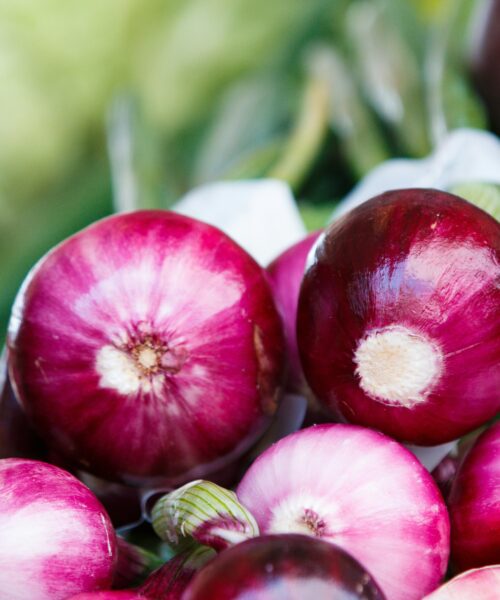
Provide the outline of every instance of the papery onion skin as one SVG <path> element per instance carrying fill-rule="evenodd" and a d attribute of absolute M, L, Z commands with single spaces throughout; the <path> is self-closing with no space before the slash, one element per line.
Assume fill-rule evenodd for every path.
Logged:
<path fill-rule="evenodd" d="M 480 436 L 459 467 L 448 498 L 451 526 L 452 563 L 460 570 L 500 563 L 500 422 L 496 422 Z"/>
<path fill-rule="evenodd" d="M 384 596 L 374 580 L 359 563 L 341 549 L 307 536 L 290 534 L 257 537 L 239 544 L 223 552 L 197 574 L 182 596 L 182 600 L 300 600 L 308 598 L 318 600 L 362 598 L 368 600 L 383 600 Z"/>
<path fill-rule="evenodd" d="M 297 347 L 296 332 L 296 323 L 299 292 L 306 265 L 307 257 L 314 244 L 323 231 L 319 230 L 312 233 L 286 250 L 270 263 L 266 269 L 277 308 L 282 319 L 285 339 L 286 353 L 288 363 L 287 376 L 287 386 L 290 392 L 304 393 L 308 387 L 303 374 Z"/>
<path fill-rule="evenodd" d="M 318 398 L 331 408 L 338 408 L 347 420 L 380 430 L 400 440 L 419 445 L 436 445 L 453 440 L 483 424 L 500 410 L 500 284 L 500 223 L 479 209 L 456 196 L 435 190 L 409 189 L 387 192 L 361 205 L 331 225 L 316 251 L 315 260 L 305 275 L 299 300 L 298 321 L 298 342 L 306 379 Z"/>
<path fill-rule="evenodd" d="M 261 455 L 249 469 L 237 488 L 238 499 L 254 515 L 262 534 L 297 532 L 308 533 L 340 546 L 371 572 L 389 600 L 417 600 L 438 586 L 446 570 L 449 552 L 449 521 L 446 508 L 434 481 L 415 456 L 395 441 L 378 432 L 353 425 L 333 424 L 315 426 L 293 434 L 281 440 Z"/>
<path fill-rule="evenodd" d="M 39 430 L 60 452 L 94 474 L 135 483 L 190 480 L 206 471 L 222 468 L 244 452 L 263 432 L 276 408 L 281 383 L 283 350 L 281 325 L 263 269 L 239 246 L 215 227 L 168 211 L 141 211 L 105 218 L 63 242 L 42 259 L 30 273 L 16 299 L 9 327 L 10 374 L 21 402 Z"/>
<path fill-rule="evenodd" d="M 426 596 L 422 600 L 498 600 L 500 587 L 500 565 L 493 565 L 482 568 L 473 569 L 463 573 L 452 579 L 430 594 Z"/>
<path fill-rule="evenodd" d="M 116 538 L 110 521 L 103 508 L 88 488 L 71 475 L 55 466 L 33 460 L 9 458 L 0 460 L 0 597 L 4 600 L 34 599 L 39 600 L 64 600 L 74 594 L 110 587 L 116 560 Z"/>

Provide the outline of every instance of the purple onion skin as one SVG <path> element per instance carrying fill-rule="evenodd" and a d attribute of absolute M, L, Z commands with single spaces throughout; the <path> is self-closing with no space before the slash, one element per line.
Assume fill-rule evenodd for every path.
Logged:
<path fill-rule="evenodd" d="M 413 454 L 393 440 L 378 432 L 353 425 L 333 424 L 315 426 L 289 435 L 264 452 L 251 466 L 236 489 L 240 502 L 254 515 L 262 534 L 305 533 L 340 546 L 371 572 L 389 600 L 418 600 L 438 586 L 446 570 L 449 553 L 449 520 L 445 504 L 432 478 Z"/>
<path fill-rule="evenodd" d="M 500 563 L 500 422 L 497 422 L 480 436 L 458 469 L 448 500 L 451 524 L 451 538 L 452 562 L 460 570 Z"/>
<path fill-rule="evenodd" d="M 298 314 L 298 342 L 306 378 L 316 396 L 332 409 L 337 408 L 348 421 L 378 429 L 400 440 L 420 445 L 435 445 L 456 439 L 484 423 L 500 410 L 500 285 L 500 224 L 486 213 L 455 196 L 435 190 L 409 189 L 387 192 L 365 203 L 331 225 L 316 252 L 314 264 L 307 271 L 301 289 Z M 376 386 L 361 378 L 361 362 L 357 358 L 361 348 L 366 349 L 366 341 L 396 330 L 425 348 L 426 371 L 421 370 L 411 359 L 405 369 L 394 368 L 390 376 L 401 382 L 392 386 L 389 398 L 378 380 Z M 392 365 L 397 353 L 393 352 L 388 362 L 386 355 L 368 364 L 365 354 L 363 366 L 371 366 L 376 379 Z"/>
<path fill-rule="evenodd" d="M 290 392 L 303 393 L 307 388 L 299 357 L 296 335 L 296 322 L 298 302 L 301 283 L 304 275 L 308 253 L 322 232 L 321 230 L 312 233 L 286 250 L 268 265 L 267 272 L 276 305 L 282 320 L 285 339 L 286 353 L 288 366 L 287 375 L 287 386 Z"/>
<path fill-rule="evenodd" d="M 450 580 L 435 591 L 422 600 L 498 600 L 500 587 L 500 565 L 494 565 L 468 571 Z"/>
<path fill-rule="evenodd" d="M 385 597 L 370 574 L 355 560 L 341 549 L 327 543 L 302 535 L 290 534 L 257 537 L 236 545 L 220 554 L 197 574 L 182 596 L 182 600 L 301 600 L 310 598 L 316 600 L 352 600 L 359 598 L 370 600 L 383 600 Z"/>
<path fill-rule="evenodd" d="M 0 597 L 4 600 L 27 598 L 39 600 L 63 600 L 75 594 L 110 587 L 116 560 L 116 539 L 112 525 L 102 506 L 90 491 L 72 475 L 52 465 L 36 461 L 12 458 L 0 460 L 0 565 Z"/>
<path fill-rule="evenodd" d="M 487 109 L 492 127 L 500 135 L 500 75 L 498 67 L 498 58 L 500 54 L 500 0 L 488 0 L 479 4 L 482 13 L 481 24 L 476 33 L 476 38 L 473 44 L 473 52 L 470 58 L 472 79 Z"/>
<path fill-rule="evenodd" d="M 283 345 L 281 325 L 263 270 L 244 250 L 219 230 L 199 221 L 166 211 L 142 211 L 105 218 L 70 238 L 52 250 L 31 270 L 17 297 L 10 322 L 8 342 L 11 378 L 21 402 L 41 433 L 58 451 L 91 473 L 138 484 L 169 481 L 175 484 L 225 466 L 246 450 L 263 433 L 276 409 L 282 375 Z"/>

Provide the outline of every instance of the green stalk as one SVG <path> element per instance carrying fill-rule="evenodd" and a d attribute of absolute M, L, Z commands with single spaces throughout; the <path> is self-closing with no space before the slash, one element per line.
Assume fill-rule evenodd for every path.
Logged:
<path fill-rule="evenodd" d="M 161 539 L 177 544 L 192 538 L 199 543 L 219 550 L 252 537 L 259 535 L 258 526 L 254 518 L 249 512 L 238 500 L 235 493 L 208 481 L 197 480 L 187 484 L 176 490 L 167 494 L 158 500 L 152 511 L 152 523 L 155 531 Z"/>

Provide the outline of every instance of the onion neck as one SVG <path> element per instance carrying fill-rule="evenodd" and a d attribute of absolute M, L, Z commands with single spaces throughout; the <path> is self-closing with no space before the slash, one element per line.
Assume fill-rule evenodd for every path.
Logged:
<path fill-rule="evenodd" d="M 432 341 L 420 333 L 405 326 L 397 325 L 371 331 L 359 342 L 354 357 L 359 384 L 365 393 L 379 402 L 392 406 L 410 408 L 425 401 L 441 375 L 443 367 L 443 356 L 439 347 Z"/>
<path fill-rule="evenodd" d="M 115 344 L 111 343 L 103 346 L 97 352 L 95 364 L 96 370 L 100 378 L 100 387 L 110 388 L 124 395 L 145 392 L 159 393 L 165 382 L 167 377 L 174 376 L 179 373 L 188 357 L 188 350 L 182 346 L 171 346 L 159 338 L 150 334 L 136 334 L 127 336 L 125 340 Z"/>

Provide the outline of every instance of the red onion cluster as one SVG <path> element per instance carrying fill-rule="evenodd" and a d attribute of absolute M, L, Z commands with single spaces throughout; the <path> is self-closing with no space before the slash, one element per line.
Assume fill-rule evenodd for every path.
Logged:
<path fill-rule="evenodd" d="M 388 192 L 365 203 L 283 253 L 264 271 L 244 250 L 216 227 L 167 211 L 143 211 L 106 218 L 66 240 L 41 259 L 27 277 L 15 301 L 8 333 L 8 376 L 3 377 L 0 404 L 0 598 L 7 600 L 44 599 L 281 600 L 334 597 L 398 600 L 490 598 L 482 591 L 497 584 L 500 552 L 500 423 L 485 430 L 462 461 L 445 459 L 434 474 L 447 493 L 448 509 L 432 476 L 400 442 L 432 446 L 455 439 L 485 425 L 500 409 L 500 223 L 456 196 L 433 190 L 412 189 Z M 339 419 L 352 423 L 318 425 L 293 433 L 263 451 L 278 435 L 279 423 L 269 430 L 283 389 L 310 398 L 310 418 Z M 103 500 L 117 527 L 151 519 L 154 530 L 175 554 L 158 569 L 159 556 L 117 538 L 109 516 L 93 492 Z M 198 478 L 234 477 L 259 452 L 234 492 Z M 439 587 L 449 565 L 450 539 L 453 570 L 479 567 Z M 92 490 L 61 468 L 29 458 L 50 459 L 78 474 Z M 283 402 L 280 417 L 288 423 L 297 421 Z"/>

